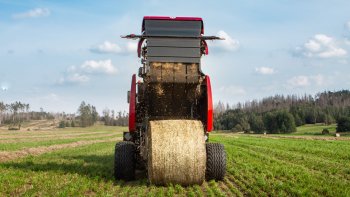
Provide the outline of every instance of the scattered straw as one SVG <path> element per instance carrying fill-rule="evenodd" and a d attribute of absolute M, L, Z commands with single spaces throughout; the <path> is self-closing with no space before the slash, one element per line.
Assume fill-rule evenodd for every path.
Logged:
<path fill-rule="evenodd" d="M 63 136 L 61 135 L 40 137 L 34 138 L 25 137 L 13 139 L 0 139 L 0 144 L 16 143 L 23 142 L 36 142 L 49 141 L 56 140 L 75 139 L 91 139 L 113 137 L 117 135 L 115 133 L 109 134 L 95 135 L 91 135 L 73 136 Z"/>
<path fill-rule="evenodd" d="M 80 146 L 98 143 L 104 142 L 108 142 L 121 140 L 120 136 L 117 138 L 113 138 L 106 140 L 100 140 L 80 141 L 74 142 L 72 143 L 55 145 L 49 146 L 45 146 L 32 148 L 28 148 L 17 151 L 0 151 L 0 162 L 3 162 L 16 159 L 19 158 L 25 157 L 29 155 L 40 155 L 49 152 L 66 148 L 72 148 Z"/>

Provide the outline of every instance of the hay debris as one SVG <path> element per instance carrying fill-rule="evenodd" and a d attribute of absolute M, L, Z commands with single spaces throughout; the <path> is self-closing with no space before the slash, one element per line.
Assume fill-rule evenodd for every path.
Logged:
<path fill-rule="evenodd" d="M 157 84 L 155 87 L 157 95 L 160 96 L 164 96 L 165 91 L 164 90 L 161 84 Z"/>
<path fill-rule="evenodd" d="M 7 139 L 1 139 L 0 137 L 0 144 L 16 143 L 23 142 L 38 142 L 55 140 L 74 139 L 91 139 L 107 137 L 113 137 L 117 135 L 113 133 L 111 134 L 95 135 L 91 135 L 73 136 L 65 136 L 61 135 L 42 137 L 33 138 L 31 137 L 25 138 Z"/>
<path fill-rule="evenodd" d="M 204 134 L 204 129 L 201 121 L 193 120 L 160 120 L 158 121 L 150 121 L 148 132 L 148 176 L 150 183 L 158 185 L 165 185 L 170 183 L 175 184 L 187 185 L 198 184 L 202 184 L 205 178 L 206 162 L 206 154 Z"/>

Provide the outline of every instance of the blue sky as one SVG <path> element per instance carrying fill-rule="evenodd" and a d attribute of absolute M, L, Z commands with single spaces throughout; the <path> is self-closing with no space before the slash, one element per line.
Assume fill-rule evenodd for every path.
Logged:
<path fill-rule="evenodd" d="M 135 41 L 123 40 L 119 36 L 131 33 L 140 34 L 142 18 L 145 15 L 178 16 L 198 16 L 204 19 L 205 35 L 219 35 L 227 39 L 223 41 L 210 42 L 210 54 L 202 59 L 202 70 L 211 77 L 213 89 L 214 102 L 222 101 L 233 104 L 276 94 L 314 94 L 320 91 L 350 89 L 350 1 L 297 0 L 267 1 L 250 0 L 232 1 L 162 1 L 158 0 L 132 1 L 94 1 L 90 0 L 80 1 L 29 1 L 0 0 L 0 100 L 7 103 L 19 100 L 31 104 L 32 110 L 37 110 L 41 107 L 49 111 L 58 111 L 75 112 L 82 100 L 95 105 L 100 112 L 106 107 L 117 110 L 127 110 L 126 93 L 130 87 L 131 75 L 136 72 L 140 65 L 135 50 Z"/>

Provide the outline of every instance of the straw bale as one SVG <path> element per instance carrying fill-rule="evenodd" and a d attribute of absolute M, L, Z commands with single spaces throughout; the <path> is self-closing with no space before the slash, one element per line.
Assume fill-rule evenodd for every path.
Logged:
<path fill-rule="evenodd" d="M 158 185 L 165 185 L 170 183 L 175 184 L 187 185 L 198 184 L 202 184 L 205 178 L 206 162 L 206 154 L 204 133 L 204 129 L 201 121 L 193 120 L 159 120 L 157 121 L 150 121 L 148 132 L 148 176 L 150 183 Z"/>

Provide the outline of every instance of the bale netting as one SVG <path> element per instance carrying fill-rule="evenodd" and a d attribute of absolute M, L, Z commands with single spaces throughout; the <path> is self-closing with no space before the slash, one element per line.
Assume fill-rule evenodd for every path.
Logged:
<path fill-rule="evenodd" d="M 148 178 L 150 183 L 158 185 L 177 184 L 185 185 L 202 184 L 205 178 L 206 164 L 206 152 L 204 134 L 204 129 L 201 121 L 193 120 L 161 120 L 157 121 L 150 121 L 148 132 Z"/>

